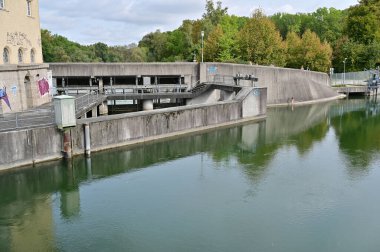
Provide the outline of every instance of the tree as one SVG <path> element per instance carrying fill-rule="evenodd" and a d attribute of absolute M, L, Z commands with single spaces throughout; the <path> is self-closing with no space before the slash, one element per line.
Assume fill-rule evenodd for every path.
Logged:
<path fill-rule="evenodd" d="M 97 43 L 93 45 L 94 49 L 95 56 L 102 62 L 107 62 L 108 60 L 108 46 L 106 44 L 98 42 L 99 43 Z"/>
<path fill-rule="evenodd" d="M 279 13 L 275 13 L 271 18 L 271 19 L 275 24 L 277 28 L 280 32 L 281 36 L 284 38 L 291 32 L 293 32 L 299 34 L 301 33 L 302 23 L 302 16 L 301 14 L 297 14 Z"/>
<path fill-rule="evenodd" d="M 307 30 L 303 35 L 301 45 L 303 61 L 303 66 L 315 71 L 328 72 L 331 65 L 332 49 L 330 45 L 326 42 L 321 43 L 319 37 L 313 32 Z"/>
<path fill-rule="evenodd" d="M 348 9 L 348 17 L 346 27 L 346 34 L 352 39 L 356 42 L 364 43 L 365 44 L 369 44 L 375 41 L 380 41 L 380 0 L 361 0 L 358 5 L 353 6 Z"/>
<path fill-rule="evenodd" d="M 215 29 L 210 33 L 205 43 L 204 49 L 205 61 L 209 61 L 214 62 L 218 61 L 221 51 L 222 50 L 220 41 L 224 34 L 222 29 L 220 25 L 217 25 Z"/>
<path fill-rule="evenodd" d="M 302 41 L 301 39 L 296 32 L 289 32 L 287 35 L 286 39 L 287 49 L 287 56 L 286 67 L 292 68 L 296 68 L 300 69 L 303 65 L 304 64 L 303 60 Z"/>
<path fill-rule="evenodd" d="M 223 8 L 222 7 L 222 3 L 221 1 L 217 1 L 216 6 L 216 8 L 215 8 L 213 0 L 206 0 L 206 8 L 205 6 L 206 13 L 203 14 L 203 19 L 207 19 L 211 21 L 211 23 L 215 26 L 220 23 L 220 19 L 221 20 L 223 16 L 227 14 L 228 9 L 227 7 Z"/>
<path fill-rule="evenodd" d="M 285 49 L 286 45 L 284 44 L 280 35 L 273 22 L 263 14 L 262 10 L 256 10 L 238 34 L 237 42 L 239 46 L 240 55 L 243 60 L 258 64 L 268 65 L 285 66 Z"/>

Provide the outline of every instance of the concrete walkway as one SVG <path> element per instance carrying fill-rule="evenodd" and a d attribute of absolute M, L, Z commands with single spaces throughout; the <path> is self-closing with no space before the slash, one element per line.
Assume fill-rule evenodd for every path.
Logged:
<path fill-rule="evenodd" d="M 55 115 L 53 102 L 49 102 L 33 109 L 21 112 L 17 112 L 0 115 L 0 132 L 4 132 L 25 129 L 39 127 L 49 126 L 55 124 Z M 89 111 L 101 103 L 106 100 L 106 96 L 102 95 L 81 95 L 76 97 L 76 115 L 85 113 Z"/>

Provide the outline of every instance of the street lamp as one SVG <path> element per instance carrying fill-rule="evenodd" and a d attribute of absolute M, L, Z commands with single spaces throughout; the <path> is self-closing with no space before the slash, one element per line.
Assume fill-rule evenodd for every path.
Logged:
<path fill-rule="evenodd" d="M 204 42 L 204 31 L 201 31 L 201 60 L 202 64 L 204 60 L 203 54 Z"/>
<path fill-rule="evenodd" d="M 343 80 L 343 84 L 345 84 L 345 75 L 346 69 L 345 71 L 346 62 L 347 58 L 345 58 L 343 62 L 344 63 L 344 67 Z"/>

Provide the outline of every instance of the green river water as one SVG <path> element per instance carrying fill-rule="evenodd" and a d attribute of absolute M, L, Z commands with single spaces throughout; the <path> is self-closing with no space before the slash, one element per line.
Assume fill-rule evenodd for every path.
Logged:
<path fill-rule="evenodd" d="M 126 148 L 92 154 L 91 159 L 78 157 L 69 162 L 63 161 L 47 163 L 14 171 L 0 173 L 0 251 L 283 251 L 288 252 L 309 251 L 380 252 L 380 106 L 372 100 L 356 99 L 302 107 L 269 109 L 267 121 L 242 125 Z"/>

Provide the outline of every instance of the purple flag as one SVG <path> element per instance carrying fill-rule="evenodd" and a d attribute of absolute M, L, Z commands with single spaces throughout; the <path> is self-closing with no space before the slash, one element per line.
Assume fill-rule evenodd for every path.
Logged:
<path fill-rule="evenodd" d="M 9 101 L 8 96 L 6 92 L 6 88 L 5 87 L 2 89 L 0 89 L 0 100 L 4 100 L 4 101 L 11 110 L 11 106 Z"/>

